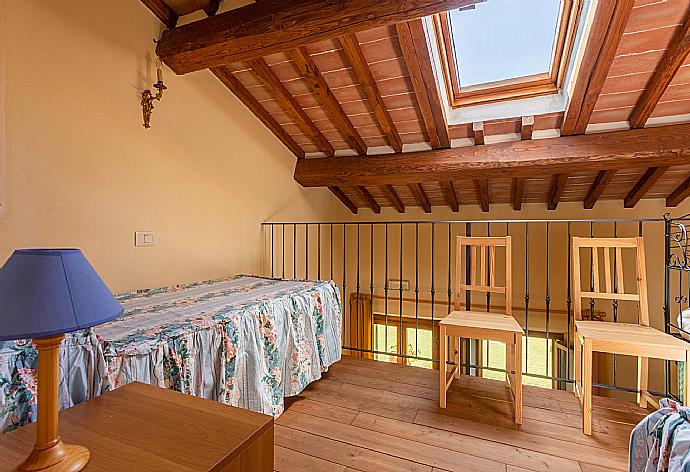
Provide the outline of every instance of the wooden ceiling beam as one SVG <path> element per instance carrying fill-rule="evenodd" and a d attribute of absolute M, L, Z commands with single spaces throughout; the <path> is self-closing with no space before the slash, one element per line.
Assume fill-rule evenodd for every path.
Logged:
<path fill-rule="evenodd" d="M 682 124 L 586 135 L 497 143 L 487 145 L 386 155 L 297 160 L 294 177 L 304 187 L 313 187 L 333 185 L 355 185 L 380 186 L 388 184 L 397 185 L 424 182 L 456 181 L 460 180 L 541 176 L 551 174 L 640 167 L 682 165 L 687 164 L 690 158 L 690 124 Z"/>
<path fill-rule="evenodd" d="M 472 125 L 473 136 L 475 145 L 485 145 L 484 134 L 484 126 L 483 122 L 474 122 Z"/>
<path fill-rule="evenodd" d="M 358 214 L 358 208 L 347 196 L 339 187 L 335 186 L 329 186 L 328 189 L 354 214 Z"/>
<path fill-rule="evenodd" d="M 424 41 L 423 48 L 420 41 L 416 40 L 412 31 L 413 27 L 411 22 L 404 22 L 396 25 L 399 41 L 417 101 L 432 148 L 437 149 L 450 147 L 450 142 L 444 118 L 438 114 L 443 112 L 442 108 L 438 106 L 433 98 L 435 93 L 437 99 L 440 100 L 433 75 L 430 78 L 425 64 L 429 57 L 428 49 Z M 434 82 L 427 85 L 432 79 Z M 432 90 L 428 85 L 433 86 Z"/>
<path fill-rule="evenodd" d="M 381 208 L 374 198 L 367 189 L 366 187 L 362 186 L 358 186 L 354 188 L 360 196 L 366 203 L 369 208 L 376 214 L 380 214 Z"/>
<path fill-rule="evenodd" d="M 367 155 L 367 146 L 362 138 L 350 120 L 325 80 L 308 52 L 305 48 L 301 47 L 290 51 L 289 54 L 306 80 L 309 88 L 319 103 L 325 110 L 327 114 L 338 128 L 345 136 L 348 143 L 359 155 Z"/>
<path fill-rule="evenodd" d="M 550 186 L 547 197 L 547 202 L 546 202 L 548 210 L 556 210 L 559 203 L 562 195 L 567 183 L 569 176 L 568 174 L 557 174 L 552 177 L 552 180 Z"/>
<path fill-rule="evenodd" d="M 412 193 L 418 205 L 418 206 L 422 207 L 425 213 L 431 213 L 431 205 L 428 197 L 421 184 L 419 183 L 409 183 L 408 187 Z"/>
<path fill-rule="evenodd" d="M 264 59 L 260 58 L 248 62 L 256 76 L 268 92 L 272 94 L 294 122 L 300 129 L 312 142 L 321 151 L 328 156 L 333 156 L 335 152 L 334 148 L 315 125 L 293 96 L 271 69 Z"/>
<path fill-rule="evenodd" d="M 690 194 L 690 176 L 682 182 L 672 193 L 667 196 L 666 201 L 666 207 L 676 207 L 687 198 Z"/>
<path fill-rule="evenodd" d="M 383 185 L 381 189 L 391 205 L 400 213 L 405 213 L 405 206 L 395 189 L 392 185 Z"/>
<path fill-rule="evenodd" d="M 526 179 L 523 177 L 515 177 L 512 179 L 511 196 L 512 206 L 515 211 L 520 211 L 522 206 L 524 193 L 525 181 Z"/>
<path fill-rule="evenodd" d="M 211 69 L 212 73 L 262 122 L 288 149 L 300 159 L 304 158 L 305 152 L 275 119 L 271 115 L 234 75 L 228 67 L 224 66 Z"/>
<path fill-rule="evenodd" d="M 599 171 L 599 172 L 583 203 L 584 209 L 592 209 L 600 197 L 615 175 L 617 170 L 611 169 L 609 170 Z"/>
<path fill-rule="evenodd" d="M 246 61 L 340 36 L 435 14 L 444 11 L 471 6 L 485 0 L 411 0 L 403 2 L 396 0 L 369 0 L 338 2 L 327 0 L 265 0 L 228 11 L 164 32 L 158 44 L 157 54 L 178 75 L 240 61 Z"/>
<path fill-rule="evenodd" d="M 630 116 L 629 122 L 631 128 L 640 128 L 644 126 L 653 111 L 690 52 L 690 8 L 689 6 L 684 22 L 676 31 L 659 64 L 645 87 Z"/>
<path fill-rule="evenodd" d="M 453 212 L 459 212 L 459 200 L 456 191 L 454 187 L 453 182 L 449 181 L 441 181 L 440 184 L 446 201 Z"/>
<path fill-rule="evenodd" d="M 475 179 L 474 182 L 475 189 L 480 206 L 483 212 L 489 212 L 490 206 L 489 184 L 487 179 Z"/>
<path fill-rule="evenodd" d="M 403 144 L 396 126 L 383 100 L 382 95 L 379 89 L 360 46 L 358 39 L 354 34 L 340 36 L 339 40 L 359 83 L 363 90 L 370 106 L 373 110 L 378 122 L 382 129 L 389 145 L 392 147 L 395 152 L 402 152 Z"/>
<path fill-rule="evenodd" d="M 561 129 L 561 135 L 584 134 L 591 116 L 602 89 L 634 5 L 634 0 L 603 0 L 598 2 L 594 18 L 587 41 L 584 56 L 578 71 L 574 88 L 567 105 L 563 123 Z"/>
<path fill-rule="evenodd" d="M 534 116 L 532 115 L 530 116 L 523 116 L 521 120 L 521 140 L 528 140 L 532 139 L 534 124 Z"/>
<path fill-rule="evenodd" d="M 643 175 L 634 186 L 625 198 L 624 203 L 624 208 L 633 208 L 644 196 L 666 171 L 668 169 L 667 165 L 662 167 L 650 167 Z"/>
<path fill-rule="evenodd" d="M 175 11 L 162 0 L 141 0 L 144 5 L 168 28 L 175 28 L 179 17 Z"/>

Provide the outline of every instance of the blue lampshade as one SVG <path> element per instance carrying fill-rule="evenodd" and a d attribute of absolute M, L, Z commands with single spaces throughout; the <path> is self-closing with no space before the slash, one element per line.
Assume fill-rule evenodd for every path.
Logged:
<path fill-rule="evenodd" d="M 123 309 L 79 249 L 17 249 L 0 270 L 0 340 L 7 340 L 44 337 L 88 328 L 114 319 L 122 315 Z"/>

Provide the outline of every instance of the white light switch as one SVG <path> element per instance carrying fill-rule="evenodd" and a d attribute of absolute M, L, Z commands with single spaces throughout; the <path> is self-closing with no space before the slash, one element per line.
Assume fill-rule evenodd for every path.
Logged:
<path fill-rule="evenodd" d="M 152 232 L 135 232 L 135 247 L 144 247 L 153 246 L 156 244 L 155 237 L 155 233 L 151 231 Z"/>

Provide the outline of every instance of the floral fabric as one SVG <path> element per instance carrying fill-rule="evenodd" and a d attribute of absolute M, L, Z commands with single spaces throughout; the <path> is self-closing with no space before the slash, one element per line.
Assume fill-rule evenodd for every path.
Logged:
<path fill-rule="evenodd" d="M 660 399 L 660 409 L 649 415 L 635 427 L 631 434 L 629 453 L 629 472 L 659 472 L 682 471 L 690 470 L 690 408 L 684 407 L 672 399 Z"/>
<path fill-rule="evenodd" d="M 123 317 L 90 330 L 68 335 L 62 345 L 60 397 L 61 407 L 67 407 L 136 380 L 276 416 L 283 412 L 283 398 L 298 394 L 340 358 L 342 313 L 339 290 L 333 282 L 279 280 L 246 276 L 239 276 L 231 279 L 195 283 L 176 287 L 136 291 L 117 297 L 126 309 Z M 0 431 L 7 431 L 32 421 L 35 416 L 36 351 L 28 340 L 0 343 Z"/>

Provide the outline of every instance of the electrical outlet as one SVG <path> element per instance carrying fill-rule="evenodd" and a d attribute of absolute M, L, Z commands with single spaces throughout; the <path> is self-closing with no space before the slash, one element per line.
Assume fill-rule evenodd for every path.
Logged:
<path fill-rule="evenodd" d="M 408 291 L 410 290 L 410 281 L 408 280 L 389 279 L 388 282 L 388 289 L 391 290 L 399 290 Z"/>
<path fill-rule="evenodd" d="M 135 247 L 148 247 L 156 245 L 155 233 L 151 231 L 146 232 L 135 232 Z"/>

